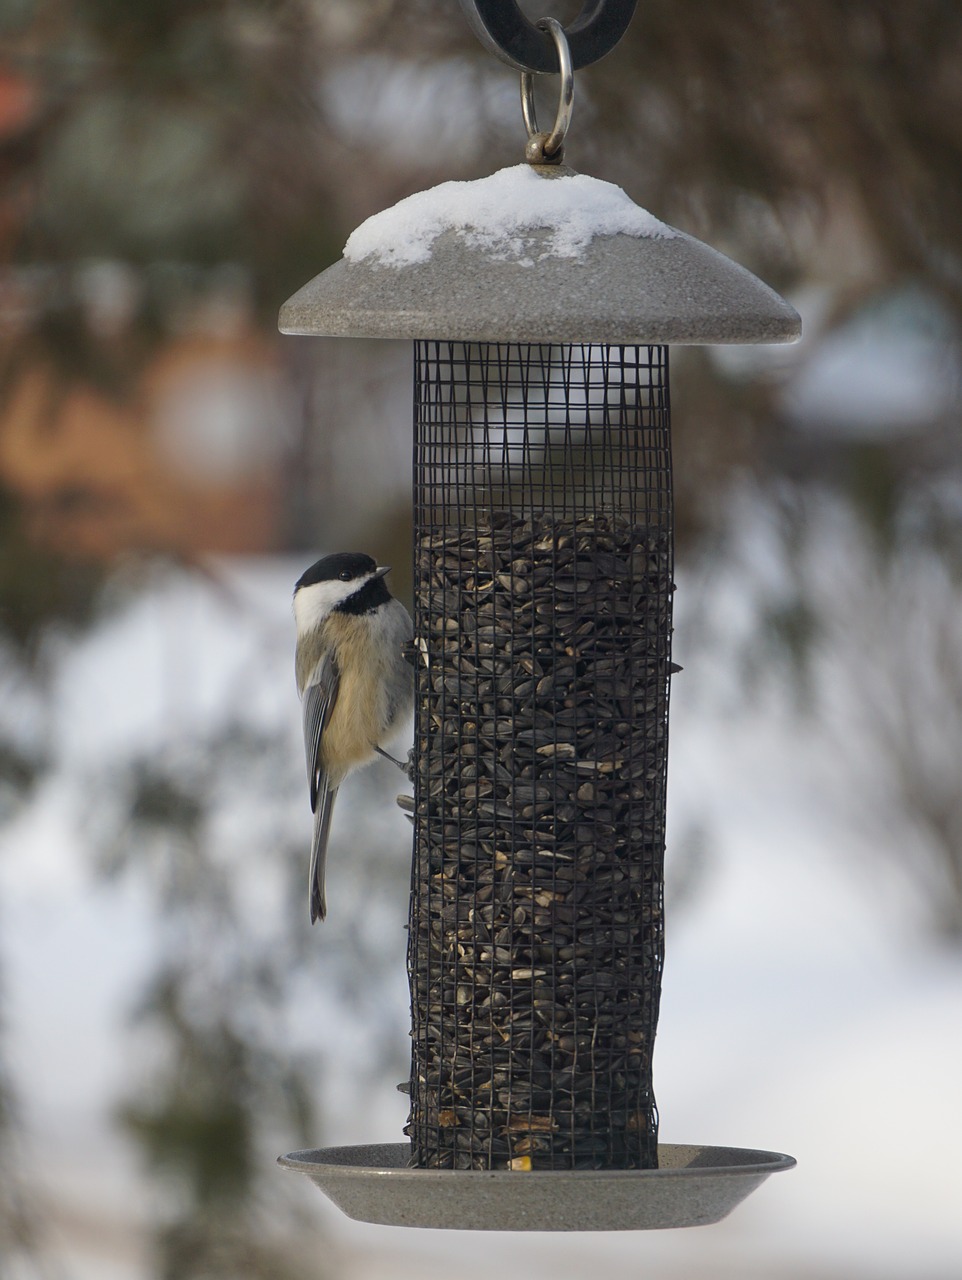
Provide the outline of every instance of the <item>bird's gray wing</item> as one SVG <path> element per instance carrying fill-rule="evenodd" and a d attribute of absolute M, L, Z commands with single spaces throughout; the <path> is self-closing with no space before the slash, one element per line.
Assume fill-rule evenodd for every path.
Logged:
<path fill-rule="evenodd" d="M 339 686 L 339 672 L 333 657 L 327 657 L 320 662 L 304 692 L 303 701 L 303 725 L 311 807 L 315 815 L 314 822 L 309 879 L 312 923 L 326 916 L 324 884 L 326 856 L 333 806 L 338 791 L 322 768 L 320 760 L 323 735 L 336 702 Z"/>
<path fill-rule="evenodd" d="M 323 777 L 320 761 L 322 737 L 336 703 L 339 687 L 339 670 L 333 657 L 328 656 L 320 661 L 304 691 L 302 708 L 304 740 L 312 811 L 317 812 L 317 801 Z"/>

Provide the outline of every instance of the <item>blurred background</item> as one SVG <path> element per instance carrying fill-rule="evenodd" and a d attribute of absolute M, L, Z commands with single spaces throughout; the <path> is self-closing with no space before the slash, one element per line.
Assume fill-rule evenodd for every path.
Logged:
<path fill-rule="evenodd" d="M 578 74 L 568 160 L 748 266 L 797 305 L 805 332 L 797 347 L 673 350 L 678 579 L 670 784 L 668 957 L 655 1074 L 664 1140 L 784 1149 L 800 1159 L 721 1225 L 696 1231 L 564 1239 L 392 1231 L 350 1223 L 273 1158 L 297 1146 L 400 1140 L 408 1059 L 404 949 L 410 830 L 392 804 L 398 777 L 387 764 L 348 784 L 334 821 L 329 921 L 310 931 L 305 891 L 309 830 L 292 662 L 291 584 L 325 550 L 362 549 L 394 565 L 395 593 L 410 598 L 410 351 L 407 345 L 278 337 L 278 304 L 331 261 L 360 220 L 443 179 L 479 177 L 523 159 L 518 77 L 478 45 L 455 4 L 405 0 L 3 0 L 0 24 L 0 1278 L 191 1280 L 202 1277 L 584 1276 L 590 1268 L 660 1277 L 957 1277 L 961 1271 L 962 1006 L 962 8 L 952 0 L 641 0 L 628 34 L 610 57 Z M 524 11 L 571 21 L 580 4 L 547 0 Z"/>

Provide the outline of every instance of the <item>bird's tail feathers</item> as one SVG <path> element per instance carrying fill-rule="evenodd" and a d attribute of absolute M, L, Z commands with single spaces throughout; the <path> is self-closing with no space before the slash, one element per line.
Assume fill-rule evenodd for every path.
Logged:
<path fill-rule="evenodd" d="M 334 803 L 337 793 L 337 787 L 330 787 L 325 780 L 322 784 L 317 797 L 317 806 L 315 810 L 309 880 L 311 920 L 312 924 L 318 919 L 322 920 L 326 917 L 325 872 L 327 849 Z"/>

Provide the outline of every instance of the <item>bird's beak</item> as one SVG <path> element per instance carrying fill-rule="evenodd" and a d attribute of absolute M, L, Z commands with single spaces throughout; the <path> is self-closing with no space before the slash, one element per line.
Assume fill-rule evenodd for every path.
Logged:
<path fill-rule="evenodd" d="M 391 566 L 389 565 L 377 566 L 374 575 L 375 579 L 384 577 L 390 570 Z"/>

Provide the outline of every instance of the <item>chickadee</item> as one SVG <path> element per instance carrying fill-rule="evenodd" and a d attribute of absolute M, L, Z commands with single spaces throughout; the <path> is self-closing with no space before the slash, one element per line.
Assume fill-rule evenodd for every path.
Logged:
<path fill-rule="evenodd" d="M 323 557 L 310 567 L 295 584 L 293 604 L 297 636 L 295 662 L 296 682 L 303 706 L 303 723 L 311 807 L 315 815 L 310 870 L 310 906 L 312 922 L 327 915 L 324 886 L 325 863 L 333 806 L 339 786 L 354 769 L 372 763 L 407 716 L 413 701 L 413 670 L 401 650 L 413 637 L 413 624 L 405 607 L 391 595 L 383 578 L 391 566 L 378 566 L 370 556 L 354 553 L 338 553 Z"/>

